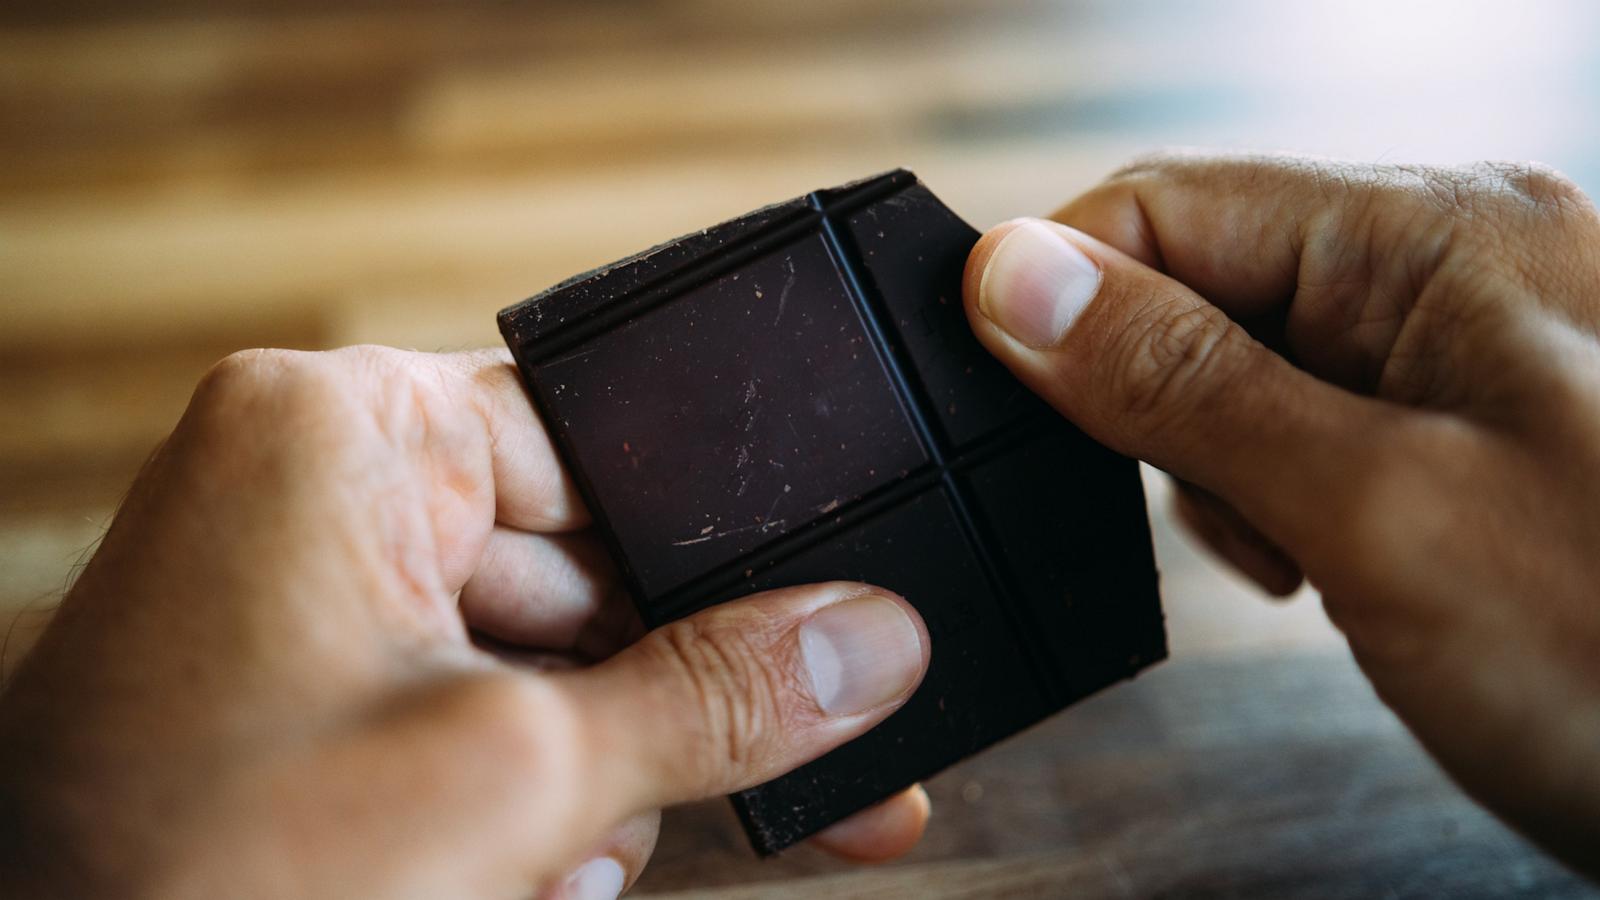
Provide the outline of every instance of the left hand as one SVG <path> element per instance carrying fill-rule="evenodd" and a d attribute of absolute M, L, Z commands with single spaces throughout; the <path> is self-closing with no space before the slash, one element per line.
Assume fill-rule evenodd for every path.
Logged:
<path fill-rule="evenodd" d="M 930 652 L 922 622 L 900 597 L 853 583 L 790 588 L 719 606 L 645 636 L 504 351 L 439 356 L 356 347 L 331 353 L 245 352 L 222 362 L 202 382 L 182 422 L 138 477 L 106 538 L 41 640 L 0 696 L 0 896 L 580 897 L 613 896 L 638 875 L 654 845 L 660 806 L 734 791 L 774 777 L 868 730 L 911 695 Z M 916 787 L 820 835 L 821 846 L 861 860 L 893 857 L 916 843 L 927 816 L 926 796 Z M 826 676 L 814 674 L 818 646 L 825 652 Z"/>

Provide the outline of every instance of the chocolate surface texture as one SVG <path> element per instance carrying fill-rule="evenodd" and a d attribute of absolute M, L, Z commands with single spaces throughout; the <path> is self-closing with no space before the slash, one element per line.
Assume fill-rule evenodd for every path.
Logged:
<path fill-rule="evenodd" d="M 911 701 L 866 735 L 782 777 L 732 797 L 756 851 L 772 854 L 1165 657 L 1165 638 L 1149 530 L 1137 464 L 1094 443 L 1035 398 L 979 346 L 965 319 L 960 298 L 962 266 L 978 235 L 907 171 L 896 171 L 764 208 L 572 279 L 501 313 L 499 323 L 533 399 L 594 515 L 646 623 L 655 626 L 758 590 L 842 578 L 881 585 L 904 595 L 924 616 L 932 641 L 932 667 Z"/>

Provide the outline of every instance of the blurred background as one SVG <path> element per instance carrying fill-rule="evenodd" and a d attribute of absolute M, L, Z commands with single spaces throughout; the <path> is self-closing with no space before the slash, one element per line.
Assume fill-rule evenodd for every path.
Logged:
<path fill-rule="evenodd" d="M 1170 145 L 1286 150 L 1399 163 L 1538 158 L 1600 189 L 1600 5 L 1574 0 L 1511 3 L 1360 0 L 1340 3 L 993 0 L 610 0 L 606 2 L 71 1 L 0 6 L 0 625 L 11 623 L 8 668 L 106 522 L 137 466 L 179 415 L 194 381 L 216 357 L 246 346 L 324 347 L 368 341 L 432 350 L 496 344 L 495 311 L 573 273 L 765 203 L 894 166 L 910 167 L 979 228 L 1016 215 L 1046 213 L 1137 153 Z M 1586 895 L 1586 889 L 1456 794 L 1366 688 L 1312 595 L 1269 606 L 1170 527 L 1160 478 L 1149 478 L 1174 660 L 934 781 L 935 819 L 924 848 L 896 867 L 861 873 L 806 849 L 757 865 L 721 803 L 672 813 L 642 893 L 721 890 L 716 896 L 913 896 L 1312 892 L 1328 896 L 1448 894 Z"/>

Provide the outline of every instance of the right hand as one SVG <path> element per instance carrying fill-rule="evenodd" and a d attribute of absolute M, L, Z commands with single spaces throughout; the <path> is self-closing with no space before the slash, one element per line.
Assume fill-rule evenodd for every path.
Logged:
<path fill-rule="evenodd" d="M 1465 789 L 1568 861 L 1600 875 L 1600 218 L 1586 196 L 1562 177 L 1524 165 L 1485 165 L 1464 169 L 1365 166 L 1264 157 L 1168 157 L 1129 167 L 1046 220 L 1009 221 L 984 235 L 968 263 L 967 312 L 979 338 L 1027 384 L 1099 441 L 1170 471 L 1185 485 L 1183 513 L 1220 552 L 1274 593 L 1288 594 L 1307 576 L 1379 693 Z"/>

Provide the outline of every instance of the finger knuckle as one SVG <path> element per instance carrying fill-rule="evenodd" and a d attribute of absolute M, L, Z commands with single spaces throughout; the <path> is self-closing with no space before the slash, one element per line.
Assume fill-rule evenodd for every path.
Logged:
<path fill-rule="evenodd" d="M 391 424 L 384 415 L 405 425 L 427 420 L 416 415 L 408 402 L 418 396 L 414 367 L 408 367 L 405 352 L 382 347 L 358 346 L 329 351 L 301 351 L 270 349 L 241 350 L 216 363 L 202 378 L 191 401 L 189 418 L 196 420 L 201 433 L 230 445 L 246 440 L 269 446 L 313 445 L 330 452 L 353 445 L 355 436 L 367 434 L 363 426 Z M 433 404 L 437 408 L 448 409 L 448 404 Z"/>
<path fill-rule="evenodd" d="M 1499 193 L 1507 197 L 1515 204 L 1541 215 L 1564 217 L 1580 213 L 1592 213 L 1592 205 L 1583 190 L 1567 176 L 1551 167 L 1534 163 L 1489 163 L 1484 165 L 1489 180 L 1496 185 Z"/>
<path fill-rule="evenodd" d="M 1459 218 L 1486 222 L 1495 226 L 1523 229 L 1548 224 L 1565 225 L 1577 219 L 1593 219 L 1594 205 L 1577 184 L 1555 169 L 1538 163 L 1489 161 L 1461 167 L 1418 167 L 1413 170 L 1423 188 L 1440 207 Z"/>
<path fill-rule="evenodd" d="M 287 369 L 296 364 L 296 353 L 289 351 L 262 348 L 236 351 L 215 362 L 202 377 L 196 389 L 196 399 L 213 400 L 225 400 L 243 393 L 258 391 L 279 379 Z"/>
<path fill-rule="evenodd" d="M 760 645 L 761 629 L 731 625 L 715 617 L 698 617 L 675 623 L 657 631 L 656 647 L 683 686 L 708 743 L 717 751 L 702 761 L 713 770 L 706 773 L 707 779 L 721 781 L 748 769 L 764 755 L 784 723 L 779 711 L 789 688 L 770 661 L 771 649 Z"/>
<path fill-rule="evenodd" d="M 236 352 L 216 363 L 202 378 L 196 390 L 193 404 L 201 413 L 244 414 L 256 420 L 276 418 L 329 408 L 328 400 L 338 394 L 338 385 L 315 353 L 272 349 L 255 349 Z"/>
<path fill-rule="evenodd" d="M 281 440 L 294 431 L 286 426 L 296 408 L 307 405 L 302 397 L 306 354 L 280 350 L 256 349 L 233 353 L 213 365 L 197 384 L 178 434 L 194 437 L 200 447 L 216 449 L 225 458 L 231 458 L 242 448 Z"/>
<path fill-rule="evenodd" d="M 1533 286 L 1538 294 L 1553 285 L 1574 282 L 1575 261 L 1585 257 L 1600 237 L 1600 218 L 1592 202 L 1574 182 L 1551 167 L 1525 162 L 1486 162 L 1460 167 L 1412 167 L 1413 191 L 1446 227 L 1436 230 L 1432 271 L 1450 275 L 1452 290 L 1477 293 L 1492 285 L 1496 291 L 1516 286 Z"/>

